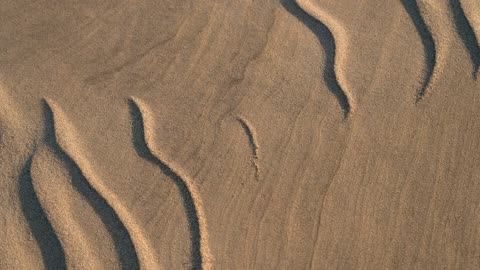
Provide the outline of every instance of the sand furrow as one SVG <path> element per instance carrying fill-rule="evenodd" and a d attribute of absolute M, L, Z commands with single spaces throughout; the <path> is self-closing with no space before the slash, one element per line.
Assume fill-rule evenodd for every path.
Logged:
<path fill-rule="evenodd" d="M 465 15 L 474 33 L 476 41 L 477 41 L 477 47 L 480 47 L 480 15 L 479 17 L 480 11 L 480 1 L 476 0 L 460 0 L 460 4 Z M 477 68 L 477 72 L 476 76 L 479 77 L 478 76 L 480 72 L 480 68 Z M 477 57 L 480 57 L 480 52 L 477 51 Z M 477 60 L 480 62 L 480 59 Z"/>
<path fill-rule="evenodd" d="M 458 0 L 450 0 L 450 7 L 454 16 L 454 20 L 457 31 L 470 55 L 473 67 L 473 76 L 476 80 L 480 66 L 480 47 L 473 26 L 474 25 L 469 22 L 475 18 L 469 19 L 464 10 L 463 4 Z M 479 17 L 479 14 L 474 15 Z"/>
<path fill-rule="evenodd" d="M 326 59 L 323 77 L 328 88 L 337 99 L 344 113 L 346 119 L 354 109 L 352 96 L 348 89 L 344 74 L 341 66 L 344 61 L 345 55 L 347 51 L 347 36 L 343 28 L 335 19 L 312 4 L 307 0 L 282 0 L 281 3 L 285 9 L 289 12 L 304 24 L 316 35 L 324 50 Z"/>
<path fill-rule="evenodd" d="M 425 23 L 422 17 L 416 0 L 402 0 L 402 4 L 413 22 L 424 47 L 425 57 L 424 55 L 425 65 L 424 80 L 420 89 L 417 93 L 416 99 L 418 101 L 422 99 L 426 93 L 435 70 L 436 60 L 436 46 L 432 34 Z"/>
<path fill-rule="evenodd" d="M 65 267 L 65 260 L 62 247 L 45 214 L 35 193 L 30 173 L 30 165 L 37 141 L 34 135 L 37 129 L 33 121 L 28 117 L 20 104 L 13 98 L 16 93 L 4 85 L 2 76 L 0 76 L 0 191 L 0 205 L 5 206 L 0 208 L 0 237 L 2 241 L 0 248 L 0 269 L 35 269 L 39 268 L 54 269 L 61 269 Z M 13 257 L 11 251 L 16 251 Z"/>
<path fill-rule="evenodd" d="M 251 161 L 253 166 L 255 170 L 255 176 L 256 180 L 259 180 L 260 176 L 260 168 L 258 162 L 258 152 L 259 148 L 257 143 L 256 134 L 255 130 L 253 128 L 249 122 L 245 119 L 241 117 L 237 117 L 237 121 L 240 123 L 246 134 L 248 138 L 250 147 L 252 152 L 252 156 Z"/>
<path fill-rule="evenodd" d="M 96 173 L 90 163 L 87 155 L 81 146 L 81 142 L 77 137 L 74 127 L 70 125 L 68 120 L 61 109 L 52 100 L 44 99 L 47 125 L 50 125 L 51 132 L 50 137 L 51 144 L 57 147 L 58 152 L 63 153 L 63 160 L 71 160 L 85 180 L 85 184 L 98 194 L 97 200 L 102 201 L 104 208 L 109 209 L 110 217 L 117 220 L 117 225 L 121 226 L 123 233 L 123 239 L 113 240 L 122 245 L 116 248 L 122 256 L 127 256 L 127 258 L 119 258 L 126 264 L 128 269 L 136 269 L 140 268 L 147 269 L 160 269 L 159 265 L 156 258 L 153 254 L 154 252 L 144 234 L 142 229 L 135 221 L 133 216 L 116 196 L 98 179 L 102 179 Z"/>
<path fill-rule="evenodd" d="M 78 269 L 82 267 L 90 269 L 100 269 L 105 266 L 100 256 L 96 255 L 96 250 L 106 250 L 97 246 L 106 247 L 105 243 L 98 245 L 89 239 L 89 232 L 82 227 L 86 212 L 84 208 L 72 210 L 72 197 L 78 196 L 68 184 L 70 173 L 68 166 L 55 152 L 54 150 L 47 146 L 42 146 L 37 149 L 32 159 L 31 174 L 34 191 L 46 216 L 59 240 L 63 249 L 67 269 Z M 78 220 L 77 214 L 81 214 Z"/>
<path fill-rule="evenodd" d="M 45 269 L 66 269 L 65 253 L 60 241 L 51 224 L 43 208 L 35 191 L 31 175 L 32 157 L 29 157 L 21 172 L 20 181 L 19 198 L 21 202 L 22 211 L 27 221 L 35 239 L 39 246 L 43 258 L 43 262 Z"/>
<path fill-rule="evenodd" d="M 417 28 L 419 35 L 428 40 L 430 35 L 432 37 L 432 41 L 426 41 L 428 47 L 429 53 L 435 55 L 430 64 L 432 68 L 428 83 L 423 90 L 417 92 L 416 99 L 417 105 L 420 101 L 424 100 L 427 95 L 429 95 L 433 86 L 444 71 L 446 67 L 450 53 L 453 40 L 450 36 L 451 32 L 448 20 L 444 19 L 450 17 L 447 8 L 444 4 L 439 1 L 431 0 L 422 0 L 415 3 L 414 7 L 416 7 L 414 13 L 418 11 L 418 14 L 410 15 L 416 18 L 414 21 L 422 20 L 426 28 Z M 407 1 L 407 5 L 411 8 L 413 4 Z"/>
<path fill-rule="evenodd" d="M 208 234 L 205 213 L 199 191 L 191 178 L 173 162 L 155 148 L 154 133 L 154 122 L 148 107 L 142 101 L 132 96 L 129 100 L 129 104 L 132 120 L 133 143 L 138 155 L 157 165 L 163 173 L 167 175 L 172 179 L 182 195 L 184 207 L 186 208 L 191 233 L 192 247 L 191 253 L 192 257 L 192 265 L 193 269 L 211 269 L 213 259 L 210 253 L 208 241 Z"/>
<path fill-rule="evenodd" d="M 93 209 L 105 225 L 112 239 L 121 266 L 125 269 L 139 269 L 138 260 L 133 244 L 128 232 L 109 203 L 100 195 L 94 189 L 84 175 L 82 171 L 71 157 L 58 146 L 56 138 L 54 117 L 52 109 L 47 101 L 44 104 L 46 132 L 45 131 L 46 144 L 58 159 L 64 162 L 71 176 L 71 183 L 74 188 Z"/>

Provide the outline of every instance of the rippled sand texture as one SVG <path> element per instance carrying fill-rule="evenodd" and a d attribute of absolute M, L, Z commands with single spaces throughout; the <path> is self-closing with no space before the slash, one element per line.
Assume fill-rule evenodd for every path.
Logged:
<path fill-rule="evenodd" d="M 0 6 L 0 241 L 0 269 L 480 269 L 480 24 L 480 3 L 476 0 L 266 0 L 262 1 L 124 0 L 95 1 L 5 0 Z"/>

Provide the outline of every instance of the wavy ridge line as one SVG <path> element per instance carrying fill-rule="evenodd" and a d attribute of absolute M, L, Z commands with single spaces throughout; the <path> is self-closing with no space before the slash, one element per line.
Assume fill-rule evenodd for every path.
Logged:
<path fill-rule="evenodd" d="M 356 109 L 354 102 L 353 96 L 349 89 L 347 81 L 342 67 L 346 60 L 345 56 L 348 51 L 348 35 L 341 25 L 336 19 L 313 4 L 308 0 L 291 0 L 290 4 L 288 0 L 284 0 L 282 3 L 287 10 L 301 20 L 315 33 L 318 32 L 307 24 L 296 9 L 295 11 L 296 6 L 306 14 L 314 19 L 318 23 L 317 27 L 324 28 L 327 33 L 327 40 L 323 40 L 317 35 L 323 45 L 326 52 L 327 62 L 325 69 L 324 78 L 330 90 L 337 98 L 346 118 Z M 326 42 L 331 42 L 333 48 L 327 48 L 328 46 L 324 44 Z"/>
<path fill-rule="evenodd" d="M 432 36 L 434 47 L 429 49 L 434 50 L 435 56 L 434 69 L 432 70 L 430 79 L 423 92 L 417 93 L 416 100 L 417 104 L 424 99 L 431 91 L 432 86 L 436 82 L 439 75 L 445 68 L 447 61 L 452 39 L 445 36 L 445 34 L 450 32 L 449 26 L 445 20 L 449 15 L 447 10 L 435 0 L 426 0 L 422 1 L 418 1 L 416 5 L 419 18 L 424 22 L 428 35 Z M 432 31 L 435 27 L 439 31 Z"/>
<path fill-rule="evenodd" d="M 38 198 L 42 208 L 45 212 L 54 232 L 58 233 L 58 238 L 64 251 L 64 259 L 66 263 L 66 269 L 83 267 L 90 269 L 97 269 L 102 268 L 102 263 L 93 251 L 93 243 L 90 242 L 84 230 L 82 230 L 81 223 L 75 222 L 70 215 L 65 216 L 63 212 L 65 205 L 57 205 L 60 203 L 55 195 L 51 195 L 52 191 L 51 188 L 60 185 L 57 181 L 67 180 L 61 176 L 67 177 L 72 176 L 69 166 L 64 163 L 62 153 L 57 156 L 57 150 L 48 145 L 41 145 L 32 158 L 32 176 L 34 191 Z M 63 175 L 59 170 L 57 162 L 61 160 L 68 174 Z M 67 194 L 63 188 L 59 186 L 54 192 L 61 190 Z"/>
<path fill-rule="evenodd" d="M 104 225 L 110 236 L 122 269 L 139 269 L 139 262 L 130 235 L 114 210 L 106 200 L 92 187 L 82 171 L 71 157 L 60 148 L 57 142 L 57 137 L 55 133 L 54 113 L 45 101 L 44 103 L 45 123 L 45 145 L 40 148 L 35 154 L 34 163 L 37 164 L 36 168 L 41 168 L 50 165 L 54 166 L 48 170 L 54 171 L 59 167 L 54 164 L 61 163 L 67 178 L 57 179 L 55 185 L 63 185 L 62 182 L 66 183 L 69 179 L 69 185 L 91 208 Z M 75 243 L 74 245 L 65 246 L 65 250 L 73 250 L 72 254 L 78 253 L 78 250 L 84 250 L 92 256 L 96 256 L 90 252 L 91 246 L 83 232 L 81 224 L 77 224 L 69 219 L 58 219 L 56 215 L 51 215 L 52 220 L 57 221 L 57 225 L 60 226 L 60 231 L 67 231 L 80 232 L 81 237 L 76 237 L 75 233 L 67 234 L 67 238 L 74 238 L 72 239 L 65 239 L 64 244 Z M 82 266 L 88 268 L 102 268 L 102 263 L 95 257 L 84 256 L 80 261 L 86 261 L 92 264 L 90 267 Z M 40 183 L 36 180 L 36 186 L 41 189 Z M 45 200 L 45 206 L 48 207 L 48 197 Z M 85 248 L 78 249 L 77 244 Z M 40 178 L 42 175 L 42 169 L 40 169 Z M 40 153 L 39 157 L 36 156 Z"/>
<path fill-rule="evenodd" d="M 53 131 L 57 144 L 62 151 L 71 158 L 72 161 L 77 164 L 78 168 L 88 183 L 106 202 L 113 210 L 122 224 L 124 225 L 134 247 L 142 269 L 161 269 L 154 254 L 153 250 L 142 229 L 134 220 L 133 216 L 123 204 L 116 194 L 112 192 L 100 181 L 98 175 L 94 172 L 90 163 L 83 152 L 83 149 L 78 145 L 80 142 L 76 136 L 73 126 L 70 125 L 68 120 L 63 112 L 56 103 L 45 97 L 43 100 L 46 106 L 51 112 L 52 118 L 52 122 L 54 126 Z"/>
<path fill-rule="evenodd" d="M 66 269 L 65 253 L 59 239 L 46 215 L 42 207 L 34 188 L 31 172 L 32 162 L 33 156 L 36 148 L 37 142 L 33 135 L 37 129 L 30 127 L 35 127 L 22 112 L 21 108 L 15 101 L 7 87 L 2 83 L 0 77 L 0 100 L 3 104 L 0 107 L 0 140 L 2 144 L 2 149 L 0 149 L 0 158 L 11 158 L 12 164 L 11 168 L 2 168 L 4 175 L 9 177 L 9 182 L 14 179 L 18 179 L 17 187 L 16 191 L 10 189 L 14 184 L 3 187 L 8 193 L 17 191 L 19 202 L 19 206 L 28 229 L 26 231 L 33 236 L 35 243 L 38 247 L 43 265 L 44 269 Z M 23 256 L 28 255 L 22 250 L 18 250 L 17 255 L 23 257 L 21 261 L 17 258 L 9 258 L 7 263 L 4 260 L 5 266 L 14 262 L 17 267 L 28 265 L 30 263 L 32 267 L 35 263 Z M 11 243 L 3 243 L 6 247 L 17 248 L 17 245 L 11 247 Z M 1 236 L 8 235 L 8 228 L 4 228 L 5 230 Z M 17 238 L 18 246 L 23 245 Z M 15 151 L 15 155 L 11 155 L 13 148 Z M 5 149 L 3 145 L 8 145 Z M 7 180 L 7 178 L 1 180 Z"/>
<path fill-rule="evenodd" d="M 480 47 L 475 32 L 471 23 L 468 17 L 464 10 L 464 5 L 461 1 L 457 0 L 450 0 L 450 7 L 452 11 L 454 17 L 454 21 L 458 32 L 466 48 L 470 55 L 471 60 L 473 67 L 473 78 L 476 79 L 479 71 L 480 65 Z"/>
<path fill-rule="evenodd" d="M 131 110 L 135 110 L 132 113 L 132 121 L 133 129 L 137 130 L 134 134 L 134 143 L 136 148 L 140 155 L 158 165 L 163 172 L 171 177 L 179 189 L 182 195 L 189 219 L 192 236 L 192 255 L 194 269 L 212 269 L 213 258 L 210 252 L 206 217 L 202 201 L 198 190 L 192 179 L 172 161 L 155 148 L 154 131 L 153 129 L 154 121 L 147 105 L 135 97 L 130 97 L 129 102 Z M 138 115 L 133 115 L 136 110 Z"/>
<path fill-rule="evenodd" d="M 133 242 L 129 233 L 115 211 L 109 203 L 98 193 L 85 176 L 83 172 L 71 157 L 58 145 L 57 140 L 55 115 L 50 106 L 44 101 L 45 123 L 45 146 L 41 148 L 39 157 L 33 161 L 37 164 L 36 168 L 41 168 L 45 166 L 44 164 L 52 164 L 49 160 L 55 164 L 55 159 L 63 164 L 70 180 L 71 186 L 92 209 L 101 220 L 111 237 L 122 269 L 139 269 L 139 263 L 137 254 L 134 247 Z M 75 237 L 75 234 L 67 234 L 67 238 L 74 238 L 64 241 L 64 243 L 75 242 L 74 246 L 65 246 L 65 249 L 69 248 L 74 255 L 80 250 L 84 250 L 92 256 L 96 255 L 90 252 L 90 244 L 84 237 Z M 67 227 L 66 231 L 74 227 L 73 231 L 77 231 L 82 232 L 80 224 L 76 224 L 70 220 L 58 220 L 52 215 L 53 222 L 56 219 L 60 227 Z M 102 268 L 102 263 L 95 257 L 92 260 L 88 255 L 79 260 L 91 264 L 88 268 Z M 75 245 L 79 245 L 84 248 L 78 249 Z M 37 181 L 36 185 L 40 185 Z"/>
<path fill-rule="evenodd" d="M 20 175 L 19 196 L 21 203 L 21 208 L 35 239 L 39 246 L 45 269 L 67 269 L 64 249 L 57 235 L 42 206 L 34 186 L 31 173 L 32 162 L 33 156 L 30 156 L 23 167 Z"/>
<path fill-rule="evenodd" d="M 402 4 L 409 15 L 421 39 L 424 48 L 425 58 L 425 63 L 426 69 L 424 77 L 424 81 L 419 91 L 417 92 L 416 99 L 417 102 L 423 99 L 426 94 L 433 76 L 435 69 L 437 59 L 436 50 L 437 52 L 435 41 L 432 34 L 426 24 L 422 17 L 416 0 L 401 0 Z"/>
<path fill-rule="evenodd" d="M 256 138 L 256 133 L 255 131 L 249 122 L 245 119 L 241 117 L 237 117 L 237 120 L 241 125 L 245 132 L 247 136 L 249 141 L 249 145 L 251 149 L 252 153 L 251 163 L 255 170 L 255 177 L 258 181 L 260 177 L 260 168 L 258 162 L 259 157 L 258 156 L 258 151 L 259 149 Z"/>

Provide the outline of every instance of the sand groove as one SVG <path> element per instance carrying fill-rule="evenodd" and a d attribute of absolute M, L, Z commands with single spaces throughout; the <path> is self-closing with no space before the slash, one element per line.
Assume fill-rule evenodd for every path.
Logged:
<path fill-rule="evenodd" d="M 138 257 L 129 234 L 124 225 L 120 220 L 118 216 L 110 205 L 101 195 L 96 192 L 87 179 L 82 171 L 71 157 L 61 149 L 57 143 L 55 127 L 54 114 L 51 105 L 47 102 L 44 103 L 46 130 L 45 134 L 46 140 L 46 144 L 50 151 L 58 158 L 63 161 L 68 169 L 72 181 L 71 183 L 76 191 L 81 194 L 82 198 L 88 202 L 105 225 L 112 239 L 121 265 L 123 269 L 139 269 Z M 84 246 L 88 246 L 85 239 L 75 242 L 85 242 Z M 78 225 L 73 225 L 70 227 L 75 227 Z"/>
<path fill-rule="evenodd" d="M 69 182 L 72 177 L 78 179 L 74 168 L 70 167 L 71 163 L 68 161 L 64 161 L 57 151 L 48 146 L 42 145 L 35 153 L 32 160 L 32 166 L 31 173 L 33 182 L 34 190 L 46 215 L 58 237 L 65 254 L 66 269 L 75 269 L 83 267 L 90 269 L 100 269 L 105 267 L 101 257 L 95 254 L 101 254 L 109 247 L 113 252 L 107 255 L 109 258 L 116 257 L 115 250 L 112 246 L 115 242 L 106 243 L 102 243 L 100 248 L 97 249 L 96 244 L 89 239 L 90 232 L 86 230 L 82 221 L 86 216 L 91 218 L 91 213 L 88 208 L 74 208 L 78 211 L 72 211 L 72 202 L 79 199 L 88 202 L 89 206 L 92 206 L 91 202 L 81 194 L 75 186 L 74 181 Z M 109 232 L 105 232 L 109 234 L 104 239 L 115 239 Z M 81 217 L 77 219 L 79 213 Z"/>
<path fill-rule="evenodd" d="M 416 93 L 416 104 L 423 100 L 430 93 L 433 86 L 435 84 L 439 77 L 445 70 L 447 64 L 448 56 L 451 52 L 452 38 L 448 36 L 451 31 L 448 20 L 444 19 L 449 17 L 449 10 L 440 1 L 428 0 L 423 1 L 417 1 L 414 3 L 408 1 L 403 3 L 408 13 L 412 12 L 410 15 L 414 22 L 422 21 L 425 26 L 417 25 L 417 30 L 424 41 L 427 50 L 426 55 L 435 55 L 435 57 L 430 56 L 429 64 L 427 64 L 427 73 L 430 74 L 428 81 L 428 83 L 424 84 L 425 88 Z M 429 65 L 432 69 L 428 69 Z M 429 39 L 431 35 L 432 40 Z"/>
<path fill-rule="evenodd" d="M 426 93 L 435 70 L 436 62 L 436 45 L 432 34 L 425 23 L 422 17 L 416 0 L 402 0 L 402 4 L 412 20 L 417 31 L 421 39 L 422 43 L 424 47 L 425 58 L 425 69 L 424 80 L 420 89 L 417 93 L 416 97 L 417 101 L 422 100 Z"/>
<path fill-rule="evenodd" d="M 123 241 L 123 246 L 116 248 L 121 248 L 124 257 L 126 253 L 130 257 L 125 259 L 130 263 L 133 262 L 133 266 L 128 269 L 161 269 L 144 234 L 142 228 L 134 221 L 134 217 L 131 214 L 114 193 L 104 186 L 100 179 L 93 169 L 83 150 L 80 146 L 80 142 L 76 136 L 74 128 L 69 124 L 68 120 L 61 109 L 52 101 L 48 99 L 44 99 L 46 117 L 47 133 L 50 129 L 50 143 L 61 156 L 62 160 L 70 160 L 85 180 L 85 184 L 98 194 L 98 196 L 109 209 L 111 214 L 116 218 L 122 227 L 124 232 L 123 237 L 128 239 L 123 239 L 118 241 Z"/>
<path fill-rule="evenodd" d="M 237 117 L 238 122 L 240 123 L 245 132 L 247 136 L 249 141 L 249 145 L 251 149 L 252 153 L 251 163 L 255 170 L 255 176 L 256 180 L 259 180 L 260 176 L 260 168 L 258 162 L 258 150 L 259 148 L 257 143 L 256 134 L 255 130 L 253 128 L 249 122 L 245 119 L 241 117 Z"/>
<path fill-rule="evenodd" d="M 20 182 L 19 198 L 21 202 L 22 211 L 29 225 L 35 239 L 40 248 L 43 260 L 44 267 L 48 270 L 52 269 L 66 269 L 65 253 L 60 241 L 51 224 L 43 208 L 35 191 L 31 175 L 32 157 L 29 157 L 21 172 L 20 178 Z"/>
<path fill-rule="evenodd" d="M 326 84 L 329 89 L 336 97 L 344 113 L 346 119 L 354 109 L 353 99 L 351 94 L 346 87 L 346 80 L 341 68 L 346 54 L 348 41 L 347 36 L 342 26 L 332 17 L 313 5 L 307 0 L 282 0 L 281 3 L 285 9 L 293 15 L 309 28 L 317 37 L 325 52 L 325 68 L 323 76 Z"/>
<path fill-rule="evenodd" d="M 473 67 L 473 76 L 476 80 L 480 66 L 480 49 L 478 41 L 471 23 L 470 22 L 468 16 L 465 14 L 463 4 L 458 0 L 450 0 L 450 7 L 454 16 L 454 20 L 457 31 L 461 38 L 468 52 L 469 52 Z"/>
<path fill-rule="evenodd" d="M 2 243 L 0 247 L 0 269 L 27 269 L 38 267 L 46 269 L 65 269 L 65 257 L 63 248 L 35 192 L 31 175 L 31 167 L 33 155 L 37 144 L 37 138 L 31 136 L 38 130 L 26 115 L 20 104 L 14 98 L 15 91 L 11 91 L 3 83 L 4 78 L 0 75 L 0 130 L 0 189 L 2 193 L 0 197 L 0 218 L 0 235 Z M 6 252 L 12 250 L 18 251 L 11 255 Z"/>
<path fill-rule="evenodd" d="M 0 7 L 0 212 L 0 269 L 231 269 L 480 269 L 480 17 L 480 0 L 293 0 L 241 1 L 139 0 L 73 1 L 5 0 Z"/>
<path fill-rule="evenodd" d="M 146 105 L 140 100 L 132 96 L 129 100 L 129 104 L 132 120 L 133 143 L 138 155 L 157 165 L 162 171 L 172 179 L 182 195 L 184 205 L 186 209 L 189 221 L 192 243 L 192 265 L 193 269 L 211 269 L 213 259 L 210 253 L 208 241 L 208 234 L 205 213 L 198 189 L 191 178 L 174 163 L 163 155 L 159 150 L 155 149 L 154 134 L 153 128 L 154 124 L 151 114 Z"/>

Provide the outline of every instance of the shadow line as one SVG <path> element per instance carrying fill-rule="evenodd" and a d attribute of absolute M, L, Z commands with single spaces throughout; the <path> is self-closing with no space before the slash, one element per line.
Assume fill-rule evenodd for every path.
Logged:
<path fill-rule="evenodd" d="M 45 142 L 48 147 L 56 155 L 58 159 L 62 160 L 68 171 L 74 188 L 78 192 L 82 195 L 88 204 L 93 208 L 97 215 L 101 218 L 113 240 L 115 249 L 122 269 L 140 269 L 139 262 L 136 251 L 128 231 L 118 217 L 114 210 L 104 198 L 98 194 L 88 181 L 81 170 L 71 157 L 61 149 L 57 142 L 53 112 L 45 100 L 43 106 L 45 117 Z M 81 211 L 77 214 L 81 215 Z"/>
<path fill-rule="evenodd" d="M 420 90 L 417 94 L 417 102 L 425 96 L 428 85 L 429 85 L 435 69 L 436 61 L 436 46 L 432 34 L 426 25 L 422 17 L 416 0 L 401 0 L 402 4 L 412 20 L 417 31 L 421 39 L 424 48 L 425 60 L 425 76 L 424 81 Z"/>
<path fill-rule="evenodd" d="M 31 174 L 32 157 L 29 157 L 21 172 L 19 179 L 19 199 L 20 197 L 22 211 L 27 221 L 41 252 L 45 269 L 52 270 L 66 269 L 66 262 L 64 250 L 57 236 L 42 207 L 34 189 Z"/>
<path fill-rule="evenodd" d="M 137 154 L 141 157 L 159 167 L 162 172 L 173 180 L 174 183 L 177 187 L 182 197 L 184 206 L 187 214 L 192 245 L 191 247 L 192 269 L 202 269 L 202 262 L 203 260 L 201 252 L 201 236 L 199 220 L 197 210 L 191 193 L 181 176 L 176 173 L 165 163 L 154 155 L 148 147 L 145 137 L 144 120 L 141 112 L 137 105 L 133 100 L 129 99 L 128 102 L 129 109 L 132 121 L 132 137 L 133 145 Z"/>
<path fill-rule="evenodd" d="M 454 18 L 454 20 L 457 31 L 469 53 L 473 66 L 473 76 L 476 80 L 480 65 L 480 48 L 475 33 L 464 12 L 462 8 L 461 4 L 459 0 L 450 0 L 450 5 Z"/>
<path fill-rule="evenodd" d="M 307 13 L 293 0 L 280 0 L 281 5 L 291 14 L 294 16 L 314 33 L 319 41 L 325 53 L 325 67 L 323 75 L 323 78 L 329 90 L 337 98 L 338 102 L 344 113 L 345 118 L 348 116 L 351 110 L 351 106 L 344 90 L 339 85 L 335 72 L 335 58 L 336 50 L 334 37 L 330 30 L 321 22 Z"/>
<path fill-rule="evenodd" d="M 260 168 L 258 164 L 258 147 L 253 130 L 250 126 L 246 120 L 241 117 L 237 117 L 237 121 L 239 122 L 248 138 L 250 149 L 251 147 L 252 155 L 252 159 L 251 161 L 253 166 L 255 170 L 255 176 L 256 180 L 259 180 L 260 174 Z"/>

